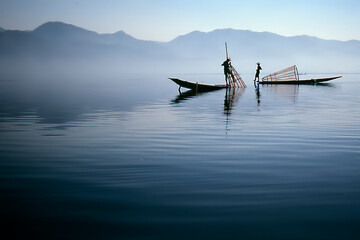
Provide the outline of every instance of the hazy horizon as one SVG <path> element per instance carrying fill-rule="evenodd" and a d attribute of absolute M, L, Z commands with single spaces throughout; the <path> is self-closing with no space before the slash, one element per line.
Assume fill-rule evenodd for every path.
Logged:
<path fill-rule="evenodd" d="M 61 23 L 69 25 L 89 31 L 94 32 L 100 35 L 115 34 L 119 32 L 123 32 L 128 35 L 138 40 L 149 41 L 160 42 L 167 43 L 165 42 L 170 42 L 179 37 L 187 35 L 194 32 L 207 33 L 209 33 L 220 30 L 224 30 L 247 31 L 257 33 L 268 33 L 284 37 L 290 37 L 288 38 L 297 37 L 301 37 L 305 36 L 309 37 L 316 38 L 323 40 L 334 41 L 346 42 L 353 41 L 360 41 L 360 39 L 339 40 L 337 39 L 327 39 L 316 36 L 308 35 L 304 34 L 300 34 L 288 36 L 280 34 L 280 33 L 265 31 L 256 31 L 251 29 L 247 29 L 225 28 L 219 28 L 206 31 L 196 30 L 198 29 L 190 30 L 189 32 L 175 36 L 174 38 L 166 41 L 161 41 L 145 39 L 138 38 L 132 35 L 124 30 L 120 29 L 116 31 L 112 32 L 104 33 L 98 32 L 94 30 L 85 28 L 74 24 L 69 22 L 57 21 L 51 21 L 51 20 L 40 24 L 32 29 L 25 30 L 17 29 L 7 29 L 1 26 L 0 25 L 0 29 L 2 29 L 12 31 L 19 31 L 30 32 L 35 30 L 39 27 L 45 24 L 50 23 Z"/>
<path fill-rule="evenodd" d="M 219 62 L 225 57 L 224 42 L 227 42 L 230 55 L 233 59 L 234 66 L 242 73 L 253 71 L 254 64 L 259 61 L 263 63 L 264 71 L 270 73 L 292 65 L 297 65 L 302 73 L 313 72 L 357 72 L 357 60 L 360 49 L 360 42 L 329 41 L 307 36 L 293 37 L 287 37 L 272 33 L 230 29 L 215 30 L 208 33 L 195 31 L 168 42 L 162 42 L 144 41 L 136 39 L 124 32 L 118 32 L 114 34 L 98 34 L 68 23 L 58 22 L 48 22 L 30 32 L 12 31 L 0 32 L 0 58 L 6 70 L 17 74 L 21 73 L 28 74 L 27 70 L 37 74 L 52 69 L 54 70 L 64 68 L 74 72 L 88 71 L 103 72 L 99 69 L 111 72 L 124 73 L 188 73 L 201 72 L 205 73 L 222 72 Z M 16 69 L 22 65 L 20 72 Z"/>
<path fill-rule="evenodd" d="M 30 2 L 22 0 L 5 0 L 0 2 L 0 21 L 5 29 L 31 30 L 42 23 L 50 21 L 68 22 L 80 27 L 100 33 L 111 33 L 122 30 L 138 39 L 158 41 L 167 41 L 195 30 L 206 32 L 216 29 L 248 29 L 259 32 L 272 32 L 284 36 L 292 36 L 303 35 L 314 36 L 323 39 L 347 41 L 348 40 L 360 40 L 360 32 L 357 27 L 360 8 L 360 2 L 352 0 L 341 0 L 291 1 L 235 1 L 231 0 L 223 1 L 192 1 L 188 0 L 179 2 L 158 0 L 154 1 L 137 0 L 133 1 L 110 1 L 104 2 L 95 0 L 87 1 L 78 0 L 52 1 L 34 0 Z"/>

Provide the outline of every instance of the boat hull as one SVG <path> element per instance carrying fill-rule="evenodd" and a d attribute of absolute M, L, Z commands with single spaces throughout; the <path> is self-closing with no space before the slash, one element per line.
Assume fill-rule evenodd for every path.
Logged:
<path fill-rule="evenodd" d="M 228 86 L 224 85 L 218 85 L 208 84 L 204 84 L 193 82 L 183 80 L 176 78 L 168 78 L 177 84 L 181 87 L 182 87 L 194 90 L 199 92 L 202 91 L 211 91 L 225 88 Z"/>
<path fill-rule="evenodd" d="M 341 76 L 338 76 L 334 77 L 323 78 L 309 79 L 302 79 L 298 80 L 284 81 L 275 81 L 277 80 L 271 81 L 261 81 L 258 83 L 263 84 L 314 84 L 326 82 L 332 80 L 343 77 Z"/>

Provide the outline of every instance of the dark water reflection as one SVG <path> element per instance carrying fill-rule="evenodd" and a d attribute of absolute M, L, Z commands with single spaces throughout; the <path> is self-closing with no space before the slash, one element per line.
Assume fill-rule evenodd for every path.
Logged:
<path fill-rule="evenodd" d="M 360 114 L 359 75 L 346 75 L 330 85 L 300 86 L 261 86 L 256 90 L 249 82 L 246 90 L 222 90 L 199 94 L 189 92 L 178 96 L 177 87 L 164 76 L 140 77 L 127 76 L 98 79 L 93 78 L 67 79 L 22 79 L 15 81 L 1 78 L 0 111 L 0 180 L 2 225 L 14 237 L 19 236 L 40 239 L 261 239 L 358 239 L 360 235 L 358 228 L 360 221 Z M 191 78 L 201 77 L 213 83 L 222 76 L 187 76 Z"/>

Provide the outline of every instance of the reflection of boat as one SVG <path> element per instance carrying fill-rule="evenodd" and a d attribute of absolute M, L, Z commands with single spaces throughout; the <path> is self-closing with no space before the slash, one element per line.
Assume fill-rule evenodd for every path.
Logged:
<path fill-rule="evenodd" d="M 245 90 L 245 88 L 231 87 L 230 85 L 229 87 L 225 87 L 226 89 L 224 103 L 224 114 L 226 117 L 226 133 L 227 135 L 228 126 L 233 107 L 236 103 L 242 94 Z M 171 99 L 171 104 L 178 104 L 184 101 L 190 100 L 191 98 L 202 95 L 217 89 L 212 89 L 208 91 L 198 91 L 196 90 L 192 89 L 183 93 L 179 91 L 180 92 L 172 101 Z"/>
<path fill-rule="evenodd" d="M 231 88 L 227 88 L 226 90 L 224 102 L 224 114 L 229 117 L 234 106 L 240 97 L 243 93 L 245 89 L 243 88 L 238 88 L 235 87 Z"/>
<path fill-rule="evenodd" d="M 296 65 L 294 65 L 294 66 L 292 66 L 274 73 L 266 76 L 261 79 L 260 84 L 314 84 L 321 83 L 339 78 L 342 76 L 327 77 L 325 78 L 299 79 L 299 77 L 298 71 Z"/>
<path fill-rule="evenodd" d="M 280 85 L 282 84 L 270 85 L 270 84 L 261 87 L 262 92 L 268 93 L 274 96 L 289 100 L 292 102 L 296 103 L 297 101 L 300 86 L 295 84 L 288 84 Z"/>
<path fill-rule="evenodd" d="M 191 89 L 199 92 L 206 91 L 211 91 L 220 89 L 228 87 L 225 85 L 220 85 L 206 84 L 202 84 L 200 83 L 187 81 L 176 78 L 169 78 L 181 87 L 183 87 Z"/>
<path fill-rule="evenodd" d="M 261 92 L 264 93 L 269 96 L 270 95 L 275 97 L 278 98 L 290 100 L 291 102 L 296 103 L 298 100 L 299 91 L 302 89 L 306 89 L 311 86 L 307 85 L 304 85 L 300 86 L 300 84 L 267 84 L 261 86 Z M 331 88 L 335 87 L 335 85 L 331 83 L 317 83 L 317 84 L 310 87 L 314 88 L 325 88 L 323 87 Z M 255 88 L 256 93 L 258 100 L 258 106 L 260 103 L 260 85 L 256 83 Z"/>
<path fill-rule="evenodd" d="M 241 96 L 245 89 L 243 88 L 231 87 L 226 88 L 224 103 L 224 114 L 229 116 L 234 105 L 237 101 L 240 96 Z M 171 101 L 172 104 L 178 104 L 184 101 L 189 100 L 194 97 L 201 96 L 199 95 L 204 95 L 208 92 L 212 92 L 210 91 L 202 91 L 200 92 L 192 89 L 187 91 L 179 94 L 172 100 Z"/>
<path fill-rule="evenodd" d="M 177 104 L 190 99 L 193 97 L 200 95 L 204 93 L 206 93 L 206 91 L 200 92 L 200 93 L 195 90 L 188 90 L 188 91 L 181 93 L 180 91 L 180 94 L 176 96 L 176 98 L 171 101 L 173 105 L 174 104 Z"/>

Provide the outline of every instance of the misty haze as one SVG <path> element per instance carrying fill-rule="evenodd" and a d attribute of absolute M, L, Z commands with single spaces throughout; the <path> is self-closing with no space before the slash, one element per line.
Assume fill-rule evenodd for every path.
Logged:
<path fill-rule="evenodd" d="M 360 53 L 360 41 L 337 41 L 325 40 L 307 36 L 285 37 L 276 34 L 265 32 L 254 32 L 246 30 L 222 29 L 213 31 L 208 33 L 195 31 L 168 42 L 157 42 L 138 40 L 121 31 L 111 34 L 99 34 L 71 25 L 59 22 L 48 22 L 31 31 L 0 31 L 0 54 L 1 64 L 6 73 L 40 74 L 49 71 L 61 72 L 68 71 L 85 74 L 90 74 L 104 71 L 114 73 L 144 73 L 148 74 L 159 73 L 221 73 L 220 63 L 224 56 L 224 42 L 228 42 L 230 52 L 235 64 L 242 73 L 251 73 L 257 60 L 262 62 L 268 74 L 289 65 L 297 64 L 302 71 L 319 73 L 330 72 L 353 73 L 358 71 L 358 57 Z"/>

